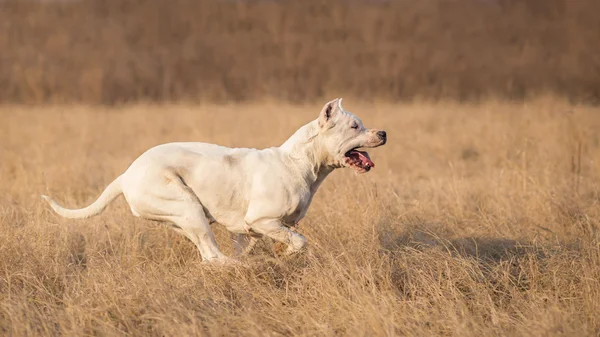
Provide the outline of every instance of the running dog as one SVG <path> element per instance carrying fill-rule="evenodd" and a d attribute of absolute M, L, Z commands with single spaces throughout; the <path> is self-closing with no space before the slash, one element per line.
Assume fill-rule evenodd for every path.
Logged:
<path fill-rule="evenodd" d="M 123 174 L 111 182 L 95 202 L 83 209 L 66 209 L 47 196 L 42 196 L 58 214 L 66 218 L 79 219 L 91 217 L 100 214 L 118 195 L 123 194 L 133 214 L 138 217 L 171 223 L 173 228 L 191 240 L 198 248 L 203 260 L 207 262 L 224 263 L 237 261 L 224 255 L 217 246 L 210 224 L 216 222 L 223 225 L 232 233 L 237 234 L 237 249 L 246 254 L 262 236 L 287 244 L 286 254 L 296 253 L 306 246 L 306 238 L 294 230 L 295 226 L 305 215 L 317 190 L 327 176 L 337 168 L 349 167 L 360 173 L 368 172 L 374 165 L 367 153 L 358 149 L 379 147 L 387 142 L 386 131 L 365 128 L 360 119 L 342 108 L 342 99 L 338 98 L 327 103 L 316 119 L 303 126 L 280 146 L 263 149 L 233 148 L 198 142 L 181 142 L 162 144 L 150 149 L 137 158 Z"/>

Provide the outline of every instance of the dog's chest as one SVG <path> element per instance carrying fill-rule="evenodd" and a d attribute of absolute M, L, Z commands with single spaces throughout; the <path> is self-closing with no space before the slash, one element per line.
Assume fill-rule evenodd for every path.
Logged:
<path fill-rule="evenodd" d="M 284 214 L 282 219 L 284 224 L 288 226 L 293 226 L 304 217 L 307 211 L 310 204 L 313 195 L 309 192 L 305 192 L 291 197 L 287 206 L 287 210 Z"/>
<path fill-rule="evenodd" d="M 330 171 L 318 176 L 317 180 L 307 185 L 305 181 L 295 186 L 295 189 L 288 190 L 288 192 L 295 191 L 289 194 L 291 197 L 287 199 L 291 201 L 287 207 L 287 211 L 283 217 L 283 223 L 288 226 L 295 226 L 306 214 L 316 192 L 326 176 Z"/>

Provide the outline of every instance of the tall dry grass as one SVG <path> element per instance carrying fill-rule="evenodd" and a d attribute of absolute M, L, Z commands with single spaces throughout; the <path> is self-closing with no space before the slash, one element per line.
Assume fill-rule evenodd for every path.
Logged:
<path fill-rule="evenodd" d="M 377 168 L 360 177 L 347 170 L 336 172 L 324 183 L 299 230 L 309 239 L 310 252 L 288 259 L 276 258 L 268 241 L 240 268 L 217 268 L 203 265 L 193 244 L 162 225 L 134 218 L 121 198 L 100 216 L 77 222 L 56 217 L 38 197 L 42 193 L 51 195 L 70 207 L 86 205 L 141 152 L 158 143 L 170 141 L 208 141 L 230 146 L 268 146 L 280 144 L 298 127 L 316 116 L 320 106 L 295 107 L 277 104 L 216 106 L 140 105 L 111 109 L 85 106 L 3 107 L 0 111 L 0 315 L 0 331 L 5 335 L 189 336 L 194 335 L 287 336 L 368 336 L 399 335 L 422 336 L 591 336 L 600 334 L 600 238 L 598 233 L 600 184 L 599 110 L 548 99 L 520 104 L 489 102 L 480 105 L 428 104 L 399 105 L 346 103 L 346 108 L 358 114 L 368 126 L 386 127 L 390 143 L 370 152 Z M 220 246 L 231 253 L 229 238 L 218 224 L 214 226 Z"/>
<path fill-rule="evenodd" d="M 337 96 L 351 96 L 363 100 L 453 99 L 462 101 L 498 97 L 517 100 L 548 93 L 577 101 L 600 102 L 600 22 L 600 0 L 403 0 L 377 1 L 288 0 L 282 1 L 168 0 L 36 1 L 8 0 L 0 2 L 0 102 L 23 103 L 54 103 L 77 102 L 110 104 L 135 101 L 196 101 L 207 102 L 252 101 L 266 97 L 297 102 L 311 102 Z"/>

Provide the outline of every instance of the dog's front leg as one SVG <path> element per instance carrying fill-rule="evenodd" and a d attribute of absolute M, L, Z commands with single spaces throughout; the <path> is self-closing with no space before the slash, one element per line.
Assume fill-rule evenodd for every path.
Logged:
<path fill-rule="evenodd" d="M 306 239 L 300 234 L 283 225 L 279 219 L 262 219 L 249 224 L 249 225 L 253 231 L 264 235 L 271 238 L 276 241 L 284 243 L 288 245 L 285 255 L 289 255 L 302 250 L 306 244 Z"/>

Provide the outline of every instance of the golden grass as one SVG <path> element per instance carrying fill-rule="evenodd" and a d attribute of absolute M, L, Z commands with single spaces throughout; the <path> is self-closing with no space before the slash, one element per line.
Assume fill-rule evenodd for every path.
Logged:
<path fill-rule="evenodd" d="M 5 335 L 189 336 L 194 335 L 288 336 L 375 336 L 389 335 L 504 336 L 597 335 L 600 331 L 600 238 L 598 233 L 600 185 L 600 110 L 546 99 L 520 104 L 495 102 L 473 105 L 415 103 L 411 105 L 359 104 L 350 100 L 344 106 L 358 114 L 368 126 L 386 128 L 390 143 L 370 152 L 377 167 L 361 177 L 347 170 L 335 172 L 323 185 L 299 230 L 309 239 L 310 253 L 287 259 L 276 258 L 268 241 L 243 268 L 217 268 L 203 265 L 193 244 L 162 225 L 134 218 L 121 197 L 100 216 L 86 220 L 72 221 L 56 217 L 38 197 L 47 193 L 69 207 L 87 205 L 145 149 L 166 141 L 210 141 L 225 145 L 258 147 L 278 145 L 300 125 L 315 117 L 321 106 L 296 107 L 272 104 L 229 106 L 134 106 L 108 109 L 96 107 L 3 107 L 0 112 L 0 330 Z M 227 234 L 216 224 L 217 239 L 226 252 L 232 252 Z"/>

